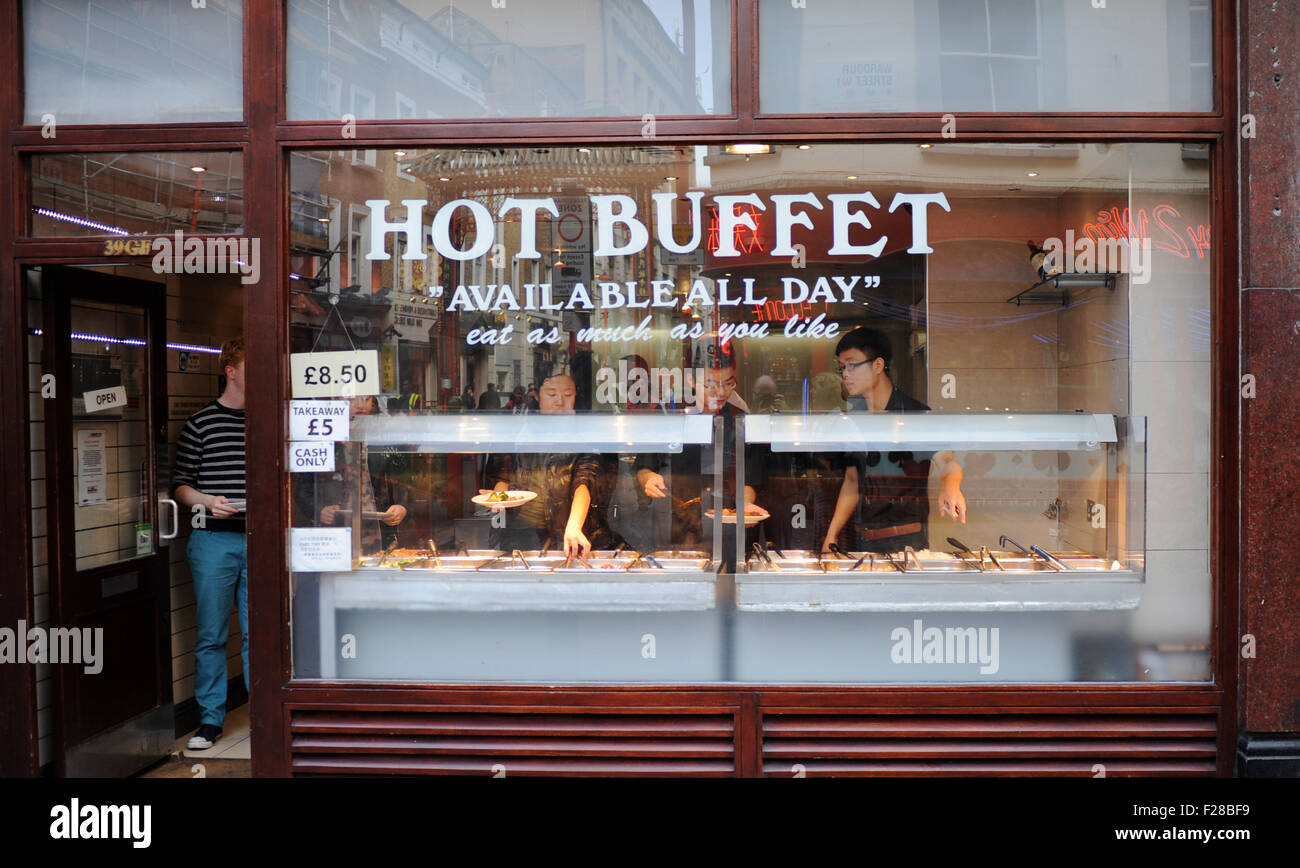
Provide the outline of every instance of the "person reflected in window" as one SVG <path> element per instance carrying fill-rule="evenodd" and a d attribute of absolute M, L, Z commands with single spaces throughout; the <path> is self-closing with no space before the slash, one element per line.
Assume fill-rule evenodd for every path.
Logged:
<path fill-rule="evenodd" d="M 489 506 L 493 511 L 506 511 L 506 526 L 495 533 L 495 546 L 503 550 L 538 550 L 559 545 L 566 555 L 587 557 L 593 549 L 592 536 L 599 541 L 608 534 L 592 517 L 592 499 L 602 467 L 596 455 L 567 453 L 518 453 L 489 456 L 485 471 L 485 483 L 492 487 L 478 490 L 482 494 L 511 490 L 533 491 L 538 496 L 521 506 L 510 508 Z M 575 380 L 566 372 L 560 371 L 543 378 L 538 394 L 538 413 L 545 415 L 569 415 L 574 413 L 577 391 Z"/>
<path fill-rule="evenodd" d="M 406 489 L 401 483 L 408 466 L 408 455 L 372 448 L 368 449 L 366 462 L 359 466 L 358 462 L 345 460 L 346 449 L 339 443 L 336 474 L 321 486 L 318 495 L 328 504 L 320 509 L 319 518 L 322 526 L 351 526 L 352 511 L 359 506 L 362 512 L 362 550 L 367 552 L 386 547 L 398 539 L 398 526 L 407 518 Z M 352 419 L 378 414 L 378 405 L 375 396 L 353 397 L 349 408 Z"/>
<path fill-rule="evenodd" d="M 850 546 L 855 551 L 898 552 L 908 545 L 920 551 L 929 547 L 928 524 L 929 511 L 928 478 L 933 468 L 940 478 L 939 512 L 965 524 L 968 506 L 961 491 L 962 469 L 951 451 L 945 450 L 937 453 L 908 451 L 854 453 L 845 457 L 844 480 L 823 545 L 823 551 L 836 541 L 850 518 L 856 516 L 856 535 Z M 843 336 L 835 347 L 845 394 L 865 400 L 868 412 L 903 413 L 928 412 L 931 408 L 895 387 L 888 373 L 891 349 L 888 337 L 876 329 L 860 327 Z"/>

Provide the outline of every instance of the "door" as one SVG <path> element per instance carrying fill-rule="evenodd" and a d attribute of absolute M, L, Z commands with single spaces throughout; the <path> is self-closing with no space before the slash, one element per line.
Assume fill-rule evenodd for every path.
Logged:
<path fill-rule="evenodd" d="M 174 739 L 170 656 L 169 574 L 165 536 L 175 534 L 174 504 L 165 511 L 168 529 L 159 528 L 160 490 L 167 480 L 158 460 L 166 454 L 165 373 L 165 288 L 158 284 L 72 268 L 43 268 L 47 335 L 48 369 L 56 373 L 56 394 L 46 425 L 47 497 L 50 518 L 51 628 L 61 629 L 64 646 L 80 646 L 82 660 L 54 664 L 55 759 L 60 776 L 125 776 L 169 755 Z"/>

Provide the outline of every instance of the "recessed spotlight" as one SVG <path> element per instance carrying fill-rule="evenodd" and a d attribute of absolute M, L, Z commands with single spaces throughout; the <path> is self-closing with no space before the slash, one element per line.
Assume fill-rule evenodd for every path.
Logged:
<path fill-rule="evenodd" d="M 205 167 L 199 165 L 195 165 L 190 168 L 191 172 L 198 174 L 203 173 L 207 171 Z"/>
<path fill-rule="evenodd" d="M 407 154 L 406 150 L 396 150 L 394 153 L 395 158 L 400 159 L 404 158 Z"/>
<path fill-rule="evenodd" d="M 440 176 L 438 180 L 442 182 L 448 182 L 452 179 L 451 178 L 446 176 Z"/>
<path fill-rule="evenodd" d="M 1031 171 L 1026 173 L 1028 177 L 1038 177 L 1039 173 L 1035 171 Z"/>
<path fill-rule="evenodd" d="M 590 153 L 591 149 L 586 147 L 581 147 L 577 149 L 578 154 L 579 153 L 585 154 Z"/>
<path fill-rule="evenodd" d="M 318 217 L 317 219 L 319 223 L 327 224 L 331 222 L 331 218 L 327 217 Z"/>
<path fill-rule="evenodd" d="M 923 143 L 918 146 L 921 149 L 929 149 L 934 146 L 930 143 Z"/>
<path fill-rule="evenodd" d="M 806 144 L 802 144 L 797 146 L 799 150 L 809 150 L 811 147 L 811 145 Z"/>
<path fill-rule="evenodd" d="M 855 175 L 848 175 L 846 180 L 857 180 L 859 176 Z"/>
<path fill-rule="evenodd" d="M 674 181 L 678 180 L 678 176 L 674 176 L 670 175 L 671 176 L 665 176 L 665 180 L 668 181 Z"/>

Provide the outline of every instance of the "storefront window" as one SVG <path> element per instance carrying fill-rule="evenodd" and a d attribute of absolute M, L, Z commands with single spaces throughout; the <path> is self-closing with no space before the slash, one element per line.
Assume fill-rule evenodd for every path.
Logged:
<path fill-rule="evenodd" d="M 288 99 L 290 120 L 391 119 L 634 116 L 729 114 L 731 110 L 731 28 L 729 0 L 705 0 L 685 4 L 670 0 L 571 0 L 509 3 L 479 0 L 450 4 L 428 0 L 289 0 Z"/>
<path fill-rule="evenodd" d="M 241 0 L 210 0 L 201 4 L 183 0 L 142 3 L 125 0 L 23 0 L 25 124 L 135 124 L 229 122 L 243 119 L 243 13 Z"/>
<path fill-rule="evenodd" d="M 132 152 L 69 154 L 40 154 L 30 157 L 31 192 L 28 231 L 33 236 L 104 236 L 115 237 L 168 234 L 179 230 L 187 234 L 241 234 L 244 221 L 243 159 L 240 152 Z"/>
<path fill-rule="evenodd" d="M 478 681 L 849 683 L 1208 681 L 1212 591 L 1208 571 L 1211 233 L 1206 150 L 1171 144 L 805 145 L 742 154 L 721 145 L 377 150 L 374 170 L 332 150 L 291 155 L 289 496 L 295 678 Z"/>
<path fill-rule="evenodd" d="M 1140 3 L 1096 3 L 1053 0 L 832 0 L 804 5 L 778 0 L 760 0 L 760 103 L 764 113 L 1035 112 L 1208 112 L 1213 108 L 1210 0 L 1156 0 Z"/>

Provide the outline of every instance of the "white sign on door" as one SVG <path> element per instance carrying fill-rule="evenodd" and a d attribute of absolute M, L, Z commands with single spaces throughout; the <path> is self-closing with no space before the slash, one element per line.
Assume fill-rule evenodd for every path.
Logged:
<path fill-rule="evenodd" d="M 102 504 L 107 502 L 106 490 L 107 480 L 105 453 L 106 429 L 80 429 L 77 434 L 76 454 L 77 458 L 77 473 L 78 505 Z"/>
<path fill-rule="evenodd" d="M 126 405 L 127 399 L 126 391 L 124 386 L 117 386 L 105 389 L 83 392 L 84 409 L 85 413 L 93 413 L 108 409 L 121 407 Z"/>
<path fill-rule="evenodd" d="M 377 350 L 356 350 L 313 353 L 296 353 L 291 355 L 291 394 L 296 398 L 329 397 L 347 397 L 373 395 L 380 393 L 381 374 Z"/>
<path fill-rule="evenodd" d="M 290 440 L 296 441 L 315 440 L 344 441 L 349 439 L 349 401 L 323 401 L 295 400 L 290 403 Z"/>
<path fill-rule="evenodd" d="M 351 571 L 351 528 L 291 528 L 291 570 L 295 572 L 328 572 Z"/>
<path fill-rule="evenodd" d="M 290 442 L 289 447 L 289 466 L 290 472 L 332 472 L 335 468 L 335 445 L 331 442 L 309 441 L 307 442 Z"/>

